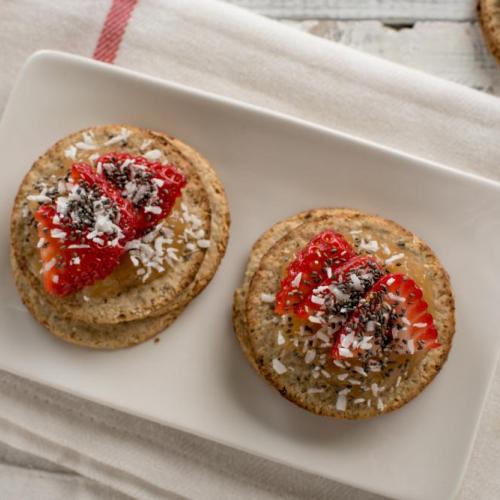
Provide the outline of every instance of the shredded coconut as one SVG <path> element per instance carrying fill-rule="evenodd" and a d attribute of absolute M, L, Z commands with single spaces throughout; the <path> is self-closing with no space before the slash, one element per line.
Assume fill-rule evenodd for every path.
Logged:
<path fill-rule="evenodd" d="M 145 158 L 150 161 L 155 161 L 160 159 L 162 155 L 162 153 L 161 151 L 157 149 L 152 149 L 154 150 L 147 151 L 144 155 Z"/>
<path fill-rule="evenodd" d="M 404 253 L 401 253 L 394 255 L 386 259 L 385 262 L 386 265 L 390 264 L 398 260 L 400 260 L 404 258 Z"/>
<path fill-rule="evenodd" d="M 274 303 L 275 299 L 275 295 L 273 294 L 263 293 L 262 292 L 260 297 L 262 302 L 267 303 Z"/>
<path fill-rule="evenodd" d="M 367 241 L 363 239 L 358 247 L 362 250 L 373 253 L 377 252 L 379 249 L 379 245 L 377 241 L 375 240 Z"/>
<path fill-rule="evenodd" d="M 351 389 L 344 389 L 339 392 L 336 403 L 336 409 L 339 411 L 344 411 L 346 410 L 347 400 L 347 394 L 349 394 L 350 390 Z"/>
<path fill-rule="evenodd" d="M 70 159 L 72 160 L 76 160 L 77 150 L 77 149 L 74 145 L 70 145 L 64 152 L 65 157 Z"/>
<path fill-rule="evenodd" d="M 272 361 L 272 366 L 275 372 L 281 375 L 287 372 L 287 368 L 279 359 L 275 358 Z"/>
<path fill-rule="evenodd" d="M 123 141 L 126 141 L 129 137 L 131 135 L 131 131 L 130 131 L 125 128 L 121 128 L 120 133 L 106 141 L 103 146 L 106 146 L 113 145 Z"/>
<path fill-rule="evenodd" d="M 298 288 L 300 285 L 302 277 L 302 272 L 299 272 L 294 278 L 291 283 L 294 288 Z"/>

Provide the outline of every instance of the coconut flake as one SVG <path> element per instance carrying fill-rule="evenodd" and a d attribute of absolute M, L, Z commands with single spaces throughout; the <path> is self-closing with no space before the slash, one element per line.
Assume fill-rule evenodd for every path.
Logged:
<path fill-rule="evenodd" d="M 353 356 L 352 352 L 348 349 L 343 347 L 340 347 L 339 350 L 339 354 L 343 357 L 348 358 L 352 358 Z"/>
<path fill-rule="evenodd" d="M 274 303 L 275 301 L 275 295 L 273 294 L 263 293 L 262 292 L 260 297 L 262 302 L 267 303 Z"/>
<path fill-rule="evenodd" d="M 325 299 L 321 297 L 314 295 L 312 295 L 311 298 L 311 302 L 314 304 L 320 305 L 324 305 L 325 301 Z"/>
<path fill-rule="evenodd" d="M 144 208 L 144 212 L 147 213 L 152 213 L 158 215 L 159 215 L 163 212 L 162 211 L 161 207 L 157 206 L 145 206 Z"/>
<path fill-rule="evenodd" d="M 47 203 L 51 201 L 51 198 L 42 193 L 41 194 L 33 195 L 28 195 L 27 198 L 28 201 L 32 201 L 40 203 Z"/>
<path fill-rule="evenodd" d="M 332 285 L 330 288 L 335 297 L 338 302 L 343 303 L 348 302 L 350 298 L 350 296 L 341 291 L 337 286 Z"/>
<path fill-rule="evenodd" d="M 200 239 L 197 241 L 197 245 L 201 248 L 205 249 L 210 247 L 210 240 L 204 239 Z"/>
<path fill-rule="evenodd" d="M 64 156 L 72 160 L 76 160 L 77 150 L 77 149 L 74 145 L 70 145 L 64 152 Z"/>
<path fill-rule="evenodd" d="M 350 279 L 352 284 L 353 289 L 358 291 L 362 291 L 363 290 L 363 286 L 360 279 L 355 273 L 351 273 L 350 275 Z"/>
<path fill-rule="evenodd" d="M 360 366 L 355 366 L 354 365 L 353 370 L 365 377 L 367 377 L 367 374 L 365 370 Z"/>
<path fill-rule="evenodd" d="M 144 157 L 150 161 L 155 161 L 160 159 L 162 155 L 162 153 L 161 151 L 157 149 L 152 149 L 154 150 L 147 151 L 144 155 Z"/>
<path fill-rule="evenodd" d="M 344 389 L 339 392 L 336 403 L 336 409 L 339 411 L 345 411 L 347 403 L 347 394 L 349 394 L 350 390 L 351 389 Z"/>
<path fill-rule="evenodd" d="M 310 394 L 314 394 L 323 393 L 324 391 L 324 389 L 320 388 L 308 388 L 307 393 Z"/>
<path fill-rule="evenodd" d="M 68 246 L 68 249 L 83 249 L 90 248 L 90 245 L 84 244 L 73 244 Z"/>
<path fill-rule="evenodd" d="M 299 272 L 294 278 L 291 283 L 294 288 L 298 288 L 300 285 L 302 277 L 302 272 Z"/>
<path fill-rule="evenodd" d="M 278 331 L 277 338 L 277 343 L 278 345 L 282 345 L 285 344 L 285 339 L 281 331 Z"/>
<path fill-rule="evenodd" d="M 67 237 L 66 232 L 58 228 L 53 228 L 50 233 L 51 237 L 58 239 L 64 240 Z"/>
<path fill-rule="evenodd" d="M 92 130 L 83 132 L 83 139 L 85 143 L 90 144 L 94 144 L 94 134 Z"/>
<path fill-rule="evenodd" d="M 94 144 L 89 144 L 85 142 L 78 142 L 75 144 L 76 148 L 77 148 L 81 150 L 94 150 L 98 147 Z"/>
<path fill-rule="evenodd" d="M 131 131 L 130 131 L 125 128 L 121 128 L 120 133 L 106 141 L 103 146 L 115 145 L 114 144 L 127 140 L 130 135 L 131 135 Z"/>
<path fill-rule="evenodd" d="M 287 372 L 287 368 L 279 359 L 275 358 L 272 361 L 272 366 L 275 372 L 281 375 Z"/>
<path fill-rule="evenodd" d="M 390 291 L 387 295 L 390 299 L 396 302 L 400 302 L 401 303 L 406 301 L 407 300 L 403 297 L 397 295 L 391 292 Z"/>
<path fill-rule="evenodd" d="M 341 346 L 347 349 L 352 345 L 354 338 L 354 332 L 352 332 L 348 334 L 342 334 L 341 337 Z"/>
<path fill-rule="evenodd" d="M 368 252 L 373 253 L 377 252 L 379 249 L 379 245 L 377 241 L 376 240 L 366 241 L 363 239 L 360 244 L 359 247 L 360 249 Z"/>
<path fill-rule="evenodd" d="M 316 356 L 316 351 L 313 349 L 309 350 L 308 350 L 305 356 L 305 363 L 308 364 L 312 363 L 314 360 Z"/>
<path fill-rule="evenodd" d="M 385 264 L 388 265 L 398 260 L 400 260 L 404 258 L 404 253 L 400 253 L 390 257 L 385 260 Z"/>
<path fill-rule="evenodd" d="M 144 140 L 140 147 L 140 148 L 142 151 L 149 147 L 153 142 L 153 140 L 151 139 L 147 139 L 145 140 Z"/>
<path fill-rule="evenodd" d="M 51 270 L 56 264 L 56 260 L 57 259 L 53 258 L 46 262 L 42 268 L 42 272 L 47 272 Z"/>
<path fill-rule="evenodd" d="M 330 341 L 330 337 L 325 333 L 323 329 L 321 329 L 316 332 L 316 338 L 317 338 L 325 343 L 329 343 Z"/>
<path fill-rule="evenodd" d="M 415 350 L 414 344 L 414 340 L 413 339 L 409 339 L 407 342 L 407 346 L 409 354 L 414 354 Z"/>
<path fill-rule="evenodd" d="M 322 323 L 322 319 L 320 317 L 311 315 L 311 316 L 308 317 L 308 321 L 315 324 L 320 324 Z"/>

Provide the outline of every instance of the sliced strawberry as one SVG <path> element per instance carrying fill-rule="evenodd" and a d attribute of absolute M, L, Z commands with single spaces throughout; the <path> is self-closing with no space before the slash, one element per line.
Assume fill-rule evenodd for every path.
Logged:
<path fill-rule="evenodd" d="M 130 202 L 123 199 L 115 188 L 86 164 L 74 164 L 69 179 L 70 183 L 64 185 L 64 192 L 51 203 L 41 205 L 35 215 L 38 224 L 39 244 L 42 261 L 42 270 L 44 285 L 48 292 L 57 295 L 69 295 L 109 275 L 119 263 L 124 250 L 124 244 L 136 235 L 137 216 Z"/>
<path fill-rule="evenodd" d="M 304 316 L 305 312 L 303 305 L 304 300 L 310 295 L 311 291 L 327 278 L 339 267 L 355 255 L 352 248 L 342 235 L 331 230 L 326 230 L 313 238 L 296 256 L 289 266 L 286 277 L 282 280 L 279 292 L 276 297 L 276 304 L 275 311 L 279 314 L 290 312 Z"/>
<path fill-rule="evenodd" d="M 132 203 L 139 215 L 139 232 L 142 233 L 155 225 L 169 214 L 186 183 L 186 177 L 172 165 L 163 165 L 158 162 L 151 162 L 141 156 L 135 156 L 125 153 L 110 153 L 100 157 L 96 163 L 98 172 L 102 173 L 111 183 L 121 191 L 121 195 Z"/>
<path fill-rule="evenodd" d="M 108 181 L 87 164 L 82 163 L 72 165 L 70 177 L 70 181 L 74 184 L 87 191 L 90 196 L 78 197 L 70 193 L 67 198 L 70 205 L 69 209 L 70 213 L 72 209 L 72 203 L 77 213 L 79 207 L 92 213 L 98 218 L 96 222 L 99 227 L 99 222 L 104 224 L 103 215 L 112 220 L 114 216 L 118 220 L 117 224 L 123 235 L 120 239 L 120 243 L 128 241 L 135 238 L 139 229 L 140 224 L 140 220 L 132 204 L 129 200 L 123 198 L 115 186 Z M 104 234 L 100 235 L 106 242 L 110 239 L 108 234 L 104 230 Z M 101 203 L 99 207 L 99 197 L 101 197 Z M 76 192 L 78 188 L 73 188 Z M 97 198 L 97 207 L 95 204 Z M 61 205 L 60 201 L 57 205 Z"/>
<path fill-rule="evenodd" d="M 412 354 L 417 351 L 434 349 L 440 347 L 438 340 L 438 334 L 434 324 L 432 315 L 428 312 L 428 304 L 422 299 L 422 291 L 413 280 L 402 274 L 387 274 L 378 280 L 341 328 L 332 352 L 334 358 L 350 358 L 355 357 L 365 360 L 375 356 L 379 357 L 386 353 L 407 354 Z"/>
<path fill-rule="evenodd" d="M 332 276 L 325 279 L 317 288 L 313 289 L 296 311 L 299 316 L 306 318 L 312 315 L 323 319 L 333 327 L 339 325 L 356 307 L 359 301 L 383 274 L 383 269 L 373 257 L 367 256 L 354 256 L 334 271 Z"/>

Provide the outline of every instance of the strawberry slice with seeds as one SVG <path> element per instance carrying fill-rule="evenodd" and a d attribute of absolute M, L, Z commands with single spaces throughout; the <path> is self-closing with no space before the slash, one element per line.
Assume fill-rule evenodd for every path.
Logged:
<path fill-rule="evenodd" d="M 98 173 L 102 173 L 107 180 L 120 190 L 122 196 L 131 202 L 139 214 L 138 230 L 140 235 L 157 224 L 160 220 L 164 218 L 170 213 L 186 182 L 185 176 L 172 165 L 168 164 L 164 165 L 158 162 L 151 162 L 141 156 L 135 156 L 125 153 L 110 153 L 100 157 L 96 163 Z"/>
<path fill-rule="evenodd" d="M 275 312 L 279 314 L 291 312 L 304 317 L 305 313 L 304 302 L 314 289 L 330 276 L 339 267 L 355 255 L 353 249 L 341 234 L 331 230 L 326 230 L 314 237 L 297 255 L 288 267 L 286 276 L 281 282 L 280 289 L 276 296 Z"/>
<path fill-rule="evenodd" d="M 69 183 L 64 185 L 64 192 L 52 202 L 41 205 L 35 214 L 39 240 L 44 288 L 51 294 L 63 296 L 73 293 L 109 275 L 119 263 L 124 250 L 124 244 L 136 235 L 137 216 L 130 202 L 123 199 L 115 188 L 87 164 L 74 164 L 69 177 Z"/>
<path fill-rule="evenodd" d="M 327 278 L 316 288 L 312 290 L 310 294 L 300 306 L 297 315 L 306 318 L 312 315 L 328 323 L 332 327 L 338 327 L 356 307 L 359 301 L 373 286 L 383 274 L 383 270 L 379 263 L 371 256 L 356 256 L 351 258 L 345 263 L 334 270 L 332 276 Z"/>
<path fill-rule="evenodd" d="M 332 353 L 334 358 L 338 359 L 355 357 L 364 360 L 392 353 L 403 355 L 411 355 L 418 351 L 439 348 L 438 335 L 432 316 L 428 311 L 428 305 L 423 298 L 422 291 L 412 279 L 402 274 L 388 274 L 379 279 L 359 304 L 340 330 Z"/>
<path fill-rule="evenodd" d="M 95 217 L 95 222 L 97 230 L 105 241 L 110 241 L 109 234 L 121 233 L 120 244 L 135 238 L 139 228 L 139 218 L 129 200 L 123 198 L 117 189 L 101 175 L 99 175 L 89 164 L 81 163 L 72 166 L 69 182 L 74 186 L 67 196 L 60 197 L 56 203 L 57 209 L 61 208 L 63 213 L 59 215 L 69 214 L 74 229 L 78 230 L 75 224 L 79 217 L 85 219 L 84 215 L 78 212 L 87 212 Z M 108 226 L 116 219 L 115 227 L 106 227 L 106 218 L 109 219 Z M 81 190 L 81 196 L 77 193 Z"/>

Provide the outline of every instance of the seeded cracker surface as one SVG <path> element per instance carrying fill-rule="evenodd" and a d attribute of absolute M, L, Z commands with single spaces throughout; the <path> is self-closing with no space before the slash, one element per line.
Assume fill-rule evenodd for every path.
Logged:
<path fill-rule="evenodd" d="M 37 161 L 25 178 L 16 199 L 12 215 L 11 258 L 17 285 L 23 301 L 38 320 L 57 336 L 70 342 L 90 347 L 111 349 L 135 345 L 155 335 L 173 322 L 186 306 L 211 280 L 225 252 L 229 230 L 229 213 L 224 190 L 212 167 L 195 150 L 178 140 L 161 133 L 129 126 L 101 126 L 78 132 L 60 141 Z M 188 182 L 181 199 L 190 216 L 195 215 L 202 224 L 204 235 L 198 246 L 193 240 L 196 251 L 190 252 L 180 262 L 166 268 L 165 272 L 144 283 L 141 282 L 110 297 L 97 297 L 90 295 L 88 288 L 67 299 L 55 298 L 45 292 L 41 284 L 36 246 L 36 232 L 26 216 L 26 197 L 34 183 L 49 179 L 53 173 L 58 177 L 69 169 L 74 159 L 66 158 L 65 153 L 71 145 L 80 140 L 83 133 L 92 131 L 96 145 L 123 136 L 123 130 L 127 130 L 126 138 L 107 147 L 77 153 L 77 161 L 93 162 L 88 157 L 109 151 L 126 152 L 147 157 L 149 153 L 173 164 L 186 175 Z"/>
<path fill-rule="evenodd" d="M 434 378 L 446 360 L 450 349 L 454 332 L 454 303 L 448 275 L 430 248 L 415 235 L 391 221 L 348 209 L 318 209 L 301 213 L 274 225 L 254 245 L 244 277 L 242 287 L 236 290 L 233 311 L 233 319 L 235 331 L 244 352 L 254 368 L 285 397 L 296 404 L 316 414 L 341 418 L 355 419 L 371 417 L 397 409 L 420 393 Z M 313 362 L 306 363 L 303 339 L 294 340 L 294 336 L 274 313 L 274 303 L 267 300 L 278 292 L 283 270 L 293 258 L 296 252 L 305 246 L 312 237 L 326 229 L 334 229 L 353 241 L 352 230 L 360 241 L 366 234 L 379 243 L 404 248 L 405 258 L 413 267 L 420 269 L 431 285 L 425 298 L 432 305 L 431 309 L 442 346 L 427 353 L 410 376 L 401 380 L 397 388 L 388 388 L 378 395 L 381 399 L 380 405 L 354 404 L 347 395 L 346 410 L 338 410 L 337 405 L 339 394 L 347 385 L 336 382 L 337 373 L 331 369 L 331 346 L 322 348 L 316 344 Z M 401 271 L 397 260 L 389 261 L 388 269 L 393 272 Z M 346 369 L 352 379 L 363 382 L 360 374 Z M 366 253 L 358 247 L 359 254 Z"/>

